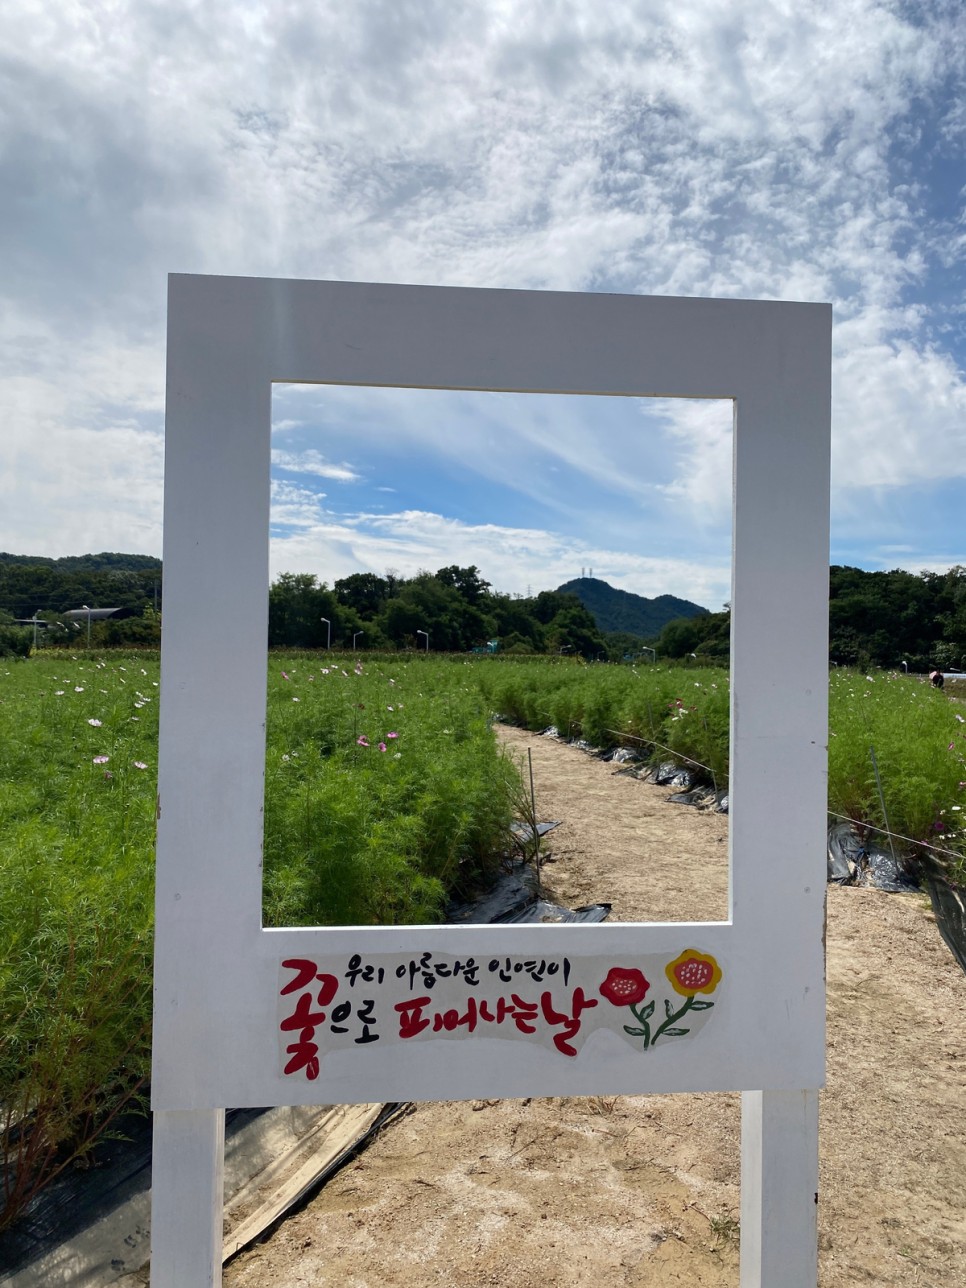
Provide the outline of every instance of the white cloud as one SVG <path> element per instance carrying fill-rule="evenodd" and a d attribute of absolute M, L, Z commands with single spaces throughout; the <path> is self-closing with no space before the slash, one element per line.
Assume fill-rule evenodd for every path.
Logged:
<path fill-rule="evenodd" d="M 360 474 L 346 463 L 338 465 L 327 462 L 318 451 L 311 449 L 300 452 L 287 452 L 280 449 L 272 449 L 271 456 L 272 463 L 276 468 L 289 473 L 298 473 L 314 475 L 342 482 L 354 482 L 359 480 Z"/>
<path fill-rule="evenodd" d="M 314 523 L 308 510 L 300 511 L 296 500 L 291 510 L 293 531 L 272 540 L 271 554 L 272 577 L 282 572 L 310 572 L 329 584 L 354 572 L 371 571 L 381 574 L 389 567 L 405 576 L 453 564 L 478 566 L 496 590 L 506 593 L 525 594 L 551 588 L 580 575 L 581 568 L 593 568 L 595 575 L 618 587 L 649 597 L 670 593 L 715 609 L 730 597 L 730 569 L 727 562 L 652 557 L 575 540 L 550 531 L 464 523 L 433 512 L 404 511 L 388 515 L 365 514 L 336 518 L 316 507 Z"/>
<path fill-rule="evenodd" d="M 163 368 L 153 345 L 124 345 L 120 336 L 97 332 L 71 348 L 58 368 L 58 350 L 49 333 L 38 329 L 30 336 L 29 356 L 18 363 L 8 359 L 0 370 L 0 405 L 3 417 L 0 435 L 0 548 L 16 553 L 57 556 L 104 550 L 123 550 L 160 555 L 163 461 L 161 422 Z M 10 316 L 5 319 L 6 339 L 10 339 Z"/>
<path fill-rule="evenodd" d="M 907 6 L 878 0 L 753 0 L 736 7 L 708 0 L 593 1 L 428 0 L 415 7 L 388 0 L 259 6 L 219 0 L 205 6 L 97 0 L 50 5 L 14 0 L 4 11 L 6 74 L 0 85 L 0 250 L 7 268 L 0 289 L 0 461 L 17 482 L 3 484 L 2 545 L 54 554 L 106 524 L 117 547 L 158 549 L 164 277 L 169 270 L 435 283 L 832 300 L 836 306 L 834 462 L 840 512 L 894 490 L 966 475 L 963 319 L 936 294 L 962 272 L 966 244 L 959 210 L 933 208 L 935 175 L 960 163 L 966 32 L 956 5 Z M 498 462 L 483 451 L 472 468 L 525 472 L 537 449 L 646 504 L 648 471 L 696 515 L 719 521 L 729 493 L 726 440 L 711 412 L 680 407 L 666 422 L 679 448 L 669 461 L 584 453 L 575 421 L 548 426 L 518 417 Z M 284 450 L 279 462 L 287 471 L 351 483 L 355 466 Z"/>

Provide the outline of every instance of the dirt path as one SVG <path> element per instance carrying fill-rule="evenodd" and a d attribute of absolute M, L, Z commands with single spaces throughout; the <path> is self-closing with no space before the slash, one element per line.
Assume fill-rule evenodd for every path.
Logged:
<path fill-rule="evenodd" d="M 225 1272 L 226 1288 L 421 1288 L 434 1284 L 463 1288 L 623 1288 L 636 1285 L 737 1286 L 739 1103 L 735 1094 L 423 1104 L 393 1125 L 268 1242 L 239 1257 Z M 944 1288 L 966 1281 L 966 1138 L 962 1117 L 966 1053 L 966 979 L 936 933 L 926 898 L 831 888 L 829 892 L 829 1073 L 821 1120 L 820 1281 L 823 1287 Z M 544 880 L 565 903 L 610 901 L 617 920 L 694 920 L 723 918 L 727 900 L 727 820 L 666 802 L 667 791 L 636 782 L 569 746 L 505 729 L 503 739 L 518 754 L 532 748 L 539 817 L 563 821 L 548 839 L 553 858 Z"/>

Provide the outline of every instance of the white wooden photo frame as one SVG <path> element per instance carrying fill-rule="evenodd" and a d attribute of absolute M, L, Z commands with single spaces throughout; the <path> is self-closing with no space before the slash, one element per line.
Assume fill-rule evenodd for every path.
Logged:
<path fill-rule="evenodd" d="M 155 1137 L 152 1285 L 220 1283 L 222 1107 L 488 1097 L 734 1090 L 743 1091 L 742 1284 L 815 1284 L 816 1091 L 824 1082 L 824 939 L 827 698 L 828 499 L 831 311 L 827 305 L 400 286 L 174 275 L 169 283 L 164 556 L 165 584 L 158 812 L 153 1097 Z M 261 856 L 265 737 L 271 399 L 273 382 L 644 397 L 731 398 L 735 409 L 734 465 L 729 919 L 725 923 L 263 929 Z M 659 1009 L 653 1026 L 686 1004 L 688 1035 L 647 1046 L 627 1040 L 611 978 L 624 988 L 637 971 L 646 978 Z M 369 1021 L 352 1035 L 334 1034 L 326 1009 L 335 997 L 360 998 L 366 985 Z M 526 980 L 528 1013 L 498 1010 L 502 973 Z M 435 990 L 412 1024 L 420 974 L 411 963 L 433 970 Z M 451 1021 L 472 1000 L 473 1023 Z"/>

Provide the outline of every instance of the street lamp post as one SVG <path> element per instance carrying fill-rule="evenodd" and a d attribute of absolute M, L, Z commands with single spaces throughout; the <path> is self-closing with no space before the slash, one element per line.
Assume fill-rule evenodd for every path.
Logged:
<path fill-rule="evenodd" d="M 417 637 L 422 634 L 425 638 L 425 650 L 428 654 L 429 638 L 429 634 L 426 630 L 417 629 Z"/>
<path fill-rule="evenodd" d="M 356 649 L 356 640 L 359 636 L 364 634 L 364 631 L 361 630 L 354 633 L 352 639 L 352 643 L 353 651 L 357 650 Z"/>
<path fill-rule="evenodd" d="M 90 650 L 91 638 L 91 608 L 87 605 L 81 605 L 82 609 L 86 611 L 87 615 L 87 649 Z"/>
<path fill-rule="evenodd" d="M 645 646 L 641 646 L 639 651 L 642 653 L 650 653 L 652 656 L 654 662 L 656 663 L 656 649 Z"/>
<path fill-rule="evenodd" d="M 319 619 L 327 625 L 327 643 L 326 648 L 330 651 L 331 643 L 331 622 L 327 619 L 323 617 Z"/>

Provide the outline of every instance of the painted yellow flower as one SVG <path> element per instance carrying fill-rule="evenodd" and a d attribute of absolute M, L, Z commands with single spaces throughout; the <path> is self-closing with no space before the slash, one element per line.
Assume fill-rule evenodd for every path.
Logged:
<path fill-rule="evenodd" d="M 722 978 L 722 972 L 714 957 L 689 948 L 684 950 L 675 960 L 667 964 L 665 971 L 672 986 L 677 993 L 685 997 L 693 998 L 696 993 L 712 993 Z"/>

